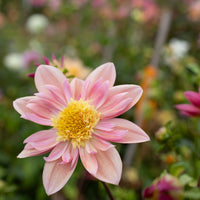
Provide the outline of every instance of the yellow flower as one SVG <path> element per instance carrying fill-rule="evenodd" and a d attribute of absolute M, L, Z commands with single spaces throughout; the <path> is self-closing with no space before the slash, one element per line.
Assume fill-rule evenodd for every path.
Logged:
<path fill-rule="evenodd" d="M 87 76 L 91 71 L 92 70 L 88 68 L 83 65 L 82 61 L 76 58 L 64 57 L 61 58 L 61 61 L 58 61 L 53 55 L 52 60 L 51 62 L 50 60 L 50 65 L 52 65 L 56 67 L 62 71 L 65 75 L 65 76 L 69 78 L 70 77 L 76 77 L 81 79 L 85 79 Z"/>

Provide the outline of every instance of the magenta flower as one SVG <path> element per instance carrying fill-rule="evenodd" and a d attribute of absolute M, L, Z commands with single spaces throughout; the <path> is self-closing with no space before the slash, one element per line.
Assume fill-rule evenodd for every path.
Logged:
<path fill-rule="evenodd" d="M 156 200 L 174 200 L 181 199 L 183 187 L 182 186 L 176 177 L 173 176 L 169 174 L 165 174 L 165 175 L 155 180 L 151 186 L 147 188 L 143 191 L 143 198 L 147 199 Z"/>
<path fill-rule="evenodd" d="M 187 90 L 184 94 L 187 99 L 191 104 L 179 104 L 175 106 L 175 107 L 181 111 L 181 115 L 182 114 L 186 116 L 191 116 L 195 117 L 200 116 L 200 89 L 199 87 L 199 92 L 188 91 Z"/>
<path fill-rule="evenodd" d="M 88 76 L 85 81 L 75 78 L 70 83 L 61 71 L 54 67 L 46 65 L 42 65 L 37 68 L 35 75 L 35 82 L 38 92 L 33 96 L 20 98 L 14 101 L 14 108 L 20 113 L 22 118 L 47 126 L 53 126 L 48 130 L 42 130 L 30 136 L 24 141 L 26 144 L 24 149 L 18 156 L 18 158 L 40 155 L 51 151 L 48 157 L 44 158 L 46 162 L 44 167 L 43 176 L 43 182 L 47 194 L 50 195 L 58 191 L 65 185 L 75 169 L 79 156 L 84 166 L 89 173 L 98 179 L 105 182 L 113 184 L 118 184 L 121 178 L 122 164 L 120 157 L 116 149 L 109 141 L 121 143 L 136 143 L 148 141 L 149 137 L 143 130 L 133 123 L 124 119 L 115 118 L 130 109 L 139 99 L 142 93 L 141 87 L 136 85 L 127 85 L 113 86 L 116 75 L 115 68 L 112 63 L 107 63 L 99 67 Z"/>

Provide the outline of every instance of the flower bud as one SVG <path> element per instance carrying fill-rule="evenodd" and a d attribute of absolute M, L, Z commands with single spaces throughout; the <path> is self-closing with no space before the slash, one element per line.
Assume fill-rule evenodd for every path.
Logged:
<path fill-rule="evenodd" d="M 154 200 L 161 200 L 165 199 L 172 200 L 181 200 L 182 198 L 183 187 L 177 178 L 169 174 L 166 174 L 156 179 L 155 180 L 151 186 L 147 188 L 143 191 L 143 198 Z"/>

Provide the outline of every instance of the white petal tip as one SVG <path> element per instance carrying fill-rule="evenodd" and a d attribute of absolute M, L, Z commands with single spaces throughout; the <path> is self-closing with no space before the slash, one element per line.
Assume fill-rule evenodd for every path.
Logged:
<path fill-rule="evenodd" d="M 137 87 L 138 91 L 139 98 L 142 96 L 143 92 L 143 91 L 142 87 L 138 85 Z"/>
<path fill-rule="evenodd" d="M 112 184 L 113 185 L 117 185 L 115 186 L 119 185 L 121 179 L 121 175 L 119 179 L 106 182 L 104 183 Z"/>
<path fill-rule="evenodd" d="M 150 140 L 149 136 L 148 138 L 146 138 L 141 142 L 149 142 Z"/>
<path fill-rule="evenodd" d="M 151 140 L 149 136 L 145 133 L 143 136 L 144 137 L 140 137 L 142 138 L 135 143 L 140 143 L 147 142 Z"/>
<path fill-rule="evenodd" d="M 19 158 L 25 158 L 26 157 L 22 152 L 16 157 Z"/>

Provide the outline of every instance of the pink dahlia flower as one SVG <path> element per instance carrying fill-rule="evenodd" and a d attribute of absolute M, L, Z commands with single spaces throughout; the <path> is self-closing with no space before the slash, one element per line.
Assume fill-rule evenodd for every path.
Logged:
<path fill-rule="evenodd" d="M 175 106 L 175 107 L 181 111 L 181 115 L 182 114 L 186 116 L 190 116 L 195 117 L 200 116 L 200 89 L 199 87 L 199 92 L 187 91 L 184 93 L 185 96 L 191 104 L 179 104 Z"/>
<path fill-rule="evenodd" d="M 116 75 L 115 68 L 112 63 L 107 63 L 99 67 L 88 76 L 85 81 L 75 78 L 70 83 L 61 71 L 54 67 L 46 65 L 42 65 L 37 68 L 35 75 L 35 82 L 38 93 L 32 96 L 20 98 L 14 101 L 14 108 L 20 113 L 22 118 L 47 126 L 53 126 L 48 130 L 42 130 L 30 136 L 24 141 L 26 144 L 24 149 L 18 156 L 18 158 L 40 155 L 51 151 L 48 157 L 44 158 L 46 162 L 44 167 L 43 176 L 43 182 L 47 194 L 50 195 L 58 191 L 65 185 L 75 169 L 79 156 L 86 170 L 93 176 L 102 181 L 113 184 L 118 184 L 121 178 L 122 166 L 122 162 L 118 153 L 114 146 L 109 142 L 128 143 L 136 143 L 148 141 L 149 137 L 143 130 L 133 123 L 124 119 L 115 118 L 130 109 L 139 99 L 142 93 L 141 87 L 136 85 L 127 85 L 113 86 Z"/>

